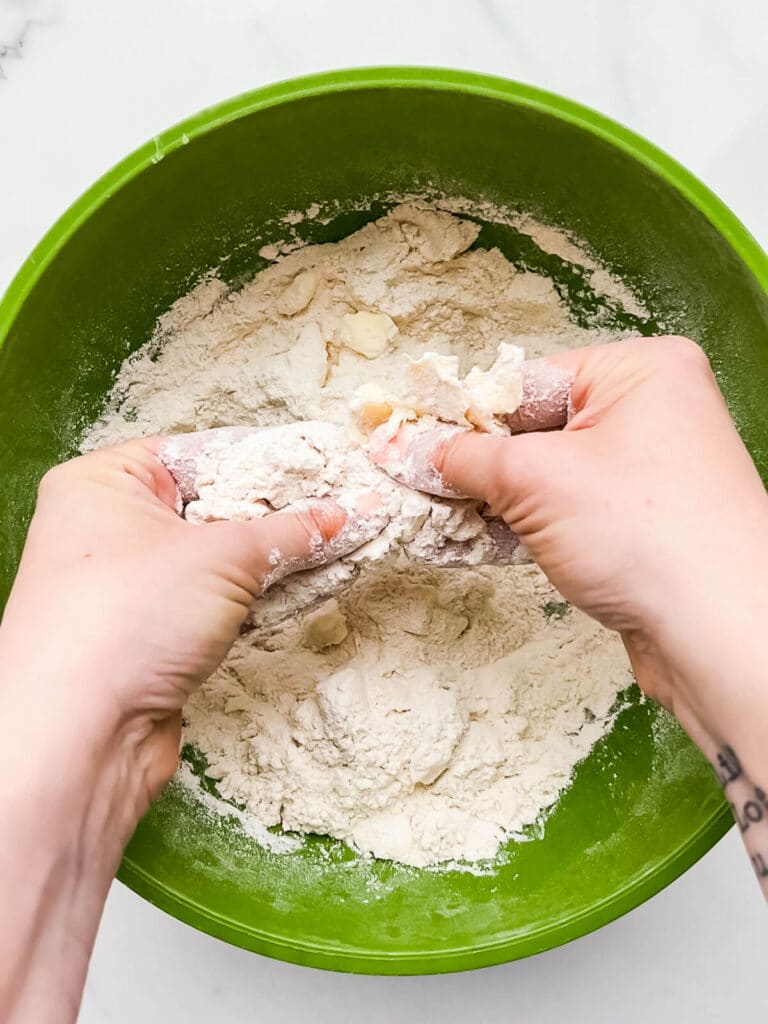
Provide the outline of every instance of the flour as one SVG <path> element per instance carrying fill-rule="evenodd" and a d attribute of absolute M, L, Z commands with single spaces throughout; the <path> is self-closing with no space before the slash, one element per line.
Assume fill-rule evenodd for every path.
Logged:
<path fill-rule="evenodd" d="M 501 345 L 521 346 L 534 356 L 619 336 L 576 326 L 549 279 L 516 270 L 498 250 L 472 249 L 479 226 L 419 201 L 402 206 L 334 245 L 304 247 L 283 256 L 238 292 L 209 276 L 160 319 L 153 339 L 124 364 L 103 418 L 87 431 L 84 448 L 144 435 L 229 426 L 280 426 L 296 471 L 275 473 L 281 459 L 264 434 L 245 430 L 235 446 L 212 446 L 186 481 L 186 516 L 194 521 L 258 515 L 307 495 L 377 489 L 390 516 L 386 528 L 353 557 L 288 579 L 267 593 L 257 630 L 239 639 L 224 664 L 191 699 L 185 711 L 185 740 L 203 752 L 220 797 L 256 827 L 281 824 L 287 831 L 330 833 L 366 853 L 419 866 L 492 857 L 501 843 L 538 819 L 570 783 L 575 766 L 610 725 L 617 695 L 631 680 L 619 639 L 566 605 L 535 566 L 440 569 L 413 563 L 439 544 L 477 542 L 481 562 L 488 531 L 477 506 L 406 493 L 364 462 L 350 440 L 352 395 L 371 385 L 388 396 L 402 395 L 406 357 L 417 362 L 428 352 L 455 359 L 455 379 L 489 370 Z M 304 603 L 314 585 L 314 609 L 284 621 L 286 612 Z"/>

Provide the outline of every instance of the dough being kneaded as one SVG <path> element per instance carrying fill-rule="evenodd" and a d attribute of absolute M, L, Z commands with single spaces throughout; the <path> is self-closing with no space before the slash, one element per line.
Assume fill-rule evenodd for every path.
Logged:
<path fill-rule="evenodd" d="M 384 390 L 380 385 L 368 384 L 360 388 L 350 404 L 360 428 L 367 434 L 392 418 L 402 421 L 428 417 L 444 422 L 475 428 L 489 433 L 510 434 L 505 418 L 517 409 L 522 397 L 522 370 L 524 358 L 523 348 L 502 342 L 498 348 L 496 358 L 489 370 L 483 371 L 475 365 L 463 379 L 459 375 L 459 360 L 457 356 L 449 356 L 428 352 L 416 360 L 408 359 L 407 371 L 401 394 L 396 396 Z"/>

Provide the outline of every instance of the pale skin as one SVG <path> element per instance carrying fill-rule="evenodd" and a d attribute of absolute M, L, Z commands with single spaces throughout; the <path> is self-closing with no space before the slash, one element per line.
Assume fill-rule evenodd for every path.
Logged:
<path fill-rule="evenodd" d="M 3 841 L 0 852 L 0 1019 L 7 1024 L 71 1021 L 76 1017 L 88 962 L 107 890 L 136 823 L 173 773 L 177 762 L 182 706 L 193 689 L 217 667 L 229 649 L 273 565 L 273 550 L 294 570 L 338 555 L 346 523 L 345 513 L 333 502 L 317 502 L 301 513 L 281 512 L 251 523 L 219 523 L 193 527 L 175 514 L 176 484 L 155 454 L 160 443 L 139 441 L 79 458 L 52 471 L 43 480 L 17 578 L 0 627 L 0 742 L 6 766 L 14 766 L 0 792 Z"/>
<path fill-rule="evenodd" d="M 137 442 L 73 460 L 44 478 L 18 575 L 0 627 L 0 741 L 8 771 L 0 795 L 3 842 L 0 849 L 0 1019 L 17 1024 L 74 1021 L 104 900 L 125 844 L 142 814 L 171 776 L 177 762 L 181 709 L 187 697 L 221 662 L 274 566 L 274 549 L 292 569 L 338 556 L 344 548 L 345 512 L 329 502 L 251 522 L 190 526 L 176 515 L 176 484 L 157 457 L 158 442 Z M 554 379 L 572 373 L 574 414 L 564 430 L 502 438 L 459 431 L 420 443 L 414 472 L 448 490 L 483 499 L 509 524 L 563 595 L 622 636 L 641 687 L 672 710 L 712 761 L 732 801 L 755 870 L 768 894 L 768 688 L 761 630 L 768 617 L 768 497 L 724 405 L 704 354 L 684 338 L 629 342 L 570 353 L 549 364 Z M 384 467 L 411 444 L 407 427 L 388 454 L 386 446 L 376 454 Z"/>
<path fill-rule="evenodd" d="M 768 672 L 761 640 L 768 615 L 768 495 L 733 424 L 703 351 L 688 338 L 641 339 L 575 351 L 544 361 L 554 373 L 564 370 L 572 374 L 572 415 L 564 430 L 502 437 L 442 428 L 430 436 L 407 424 L 390 443 L 373 452 L 377 462 L 396 471 L 405 463 L 410 484 L 435 492 L 481 498 L 515 531 L 562 595 L 621 636 L 638 682 L 645 693 L 671 710 L 713 764 L 730 798 L 758 879 L 768 897 Z"/>

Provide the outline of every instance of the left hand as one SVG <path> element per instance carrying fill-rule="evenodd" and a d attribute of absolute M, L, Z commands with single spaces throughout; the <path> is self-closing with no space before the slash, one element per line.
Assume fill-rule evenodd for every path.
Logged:
<path fill-rule="evenodd" d="M 264 586 L 285 574 L 333 560 L 374 535 L 382 525 L 380 513 L 366 515 L 364 496 L 351 500 L 348 513 L 332 501 L 315 501 L 247 522 L 188 523 L 176 514 L 177 485 L 159 458 L 160 440 L 134 442 L 80 457 L 49 472 L 43 480 L 17 578 L 0 627 L 0 746 L 9 769 L 0 785 L 0 812 L 4 841 L 0 846 L 0 1017 L 10 1024 L 74 1022 L 103 902 L 125 846 L 142 813 L 174 772 L 178 756 L 182 705 L 193 689 L 219 665 Z M 176 442 L 195 449 L 195 434 Z"/>
<path fill-rule="evenodd" d="M 50 727 L 65 728 L 68 721 L 83 743 L 116 742 L 128 752 L 127 772 L 137 771 L 129 817 L 133 825 L 175 770 L 178 753 L 182 705 L 195 687 L 216 669 L 236 637 L 239 628 L 268 579 L 334 559 L 355 545 L 344 545 L 346 513 L 331 500 L 311 502 L 301 511 L 284 510 L 250 522 L 220 522 L 192 526 L 176 514 L 177 486 L 158 456 L 161 440 L 136 441 L 83 456 L 51 470 L 43 479 L 19 571 L 0 629 L 0 664 L 16 669 L 0 690 L 0 705 L 22 705 L 41 708 Z"/>

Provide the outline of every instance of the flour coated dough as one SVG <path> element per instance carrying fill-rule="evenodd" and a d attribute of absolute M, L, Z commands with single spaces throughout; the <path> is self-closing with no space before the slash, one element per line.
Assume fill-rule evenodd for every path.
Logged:
<path fill-rule="evenodd" d="M 505 418 L 517 410 L 522 396 L 522 373 L 524 353 L 521 347 L 507 343 L 500 343 L 493 365 L 487 371 L 475 366 L 461 379 L 458 356 L 428 352 L 417 359 L 406 359 L 398 392 L 392 395 L 376 384 L 363 385 L 351 401 L 350 406 L 363 432 L 367 433 L 389 421 L 403 421 L 426 418 L 478 429 L 489 433 L 510 434 Z"/>

